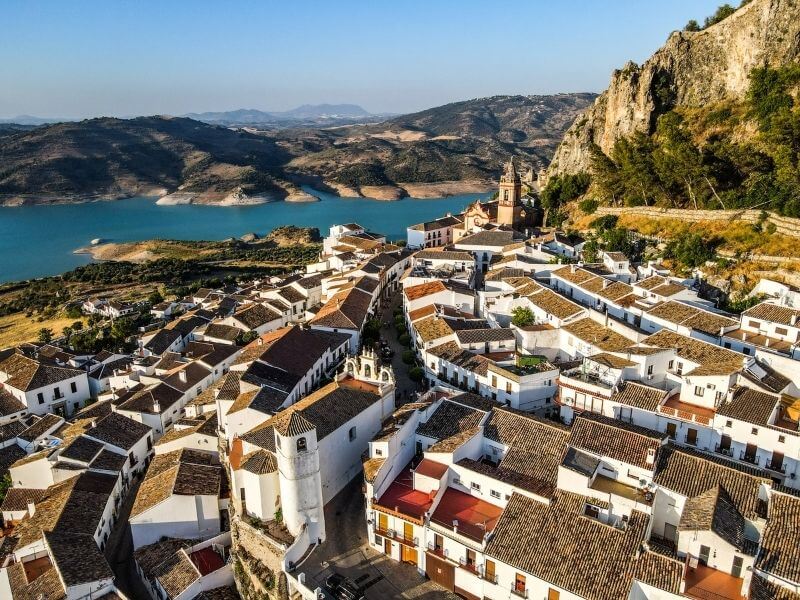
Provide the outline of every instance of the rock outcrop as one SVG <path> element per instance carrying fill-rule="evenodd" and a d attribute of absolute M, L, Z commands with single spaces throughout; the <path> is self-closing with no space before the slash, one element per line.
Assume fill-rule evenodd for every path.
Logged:
<path fill-rule="evenodd" d="M 719 23 L 699 32 L 673 31 L 665 44 L 640 66 L 632 62 L 613 72 L 610 85 L 567 131 L 546 172 L 546 176 L 590 170 L 590 147 L 595 143 L 606 153 L 610 152 L 616 140 L 639 131 L 652 132 L 658 116 L 677 106 L 691 107 L 708 105 L 727 99 L 743 99 L 747 90 L 751 70 L 758 67 L 783 65 L 800 59 L 800 3 L 796 0 L 753 0 Z"/>

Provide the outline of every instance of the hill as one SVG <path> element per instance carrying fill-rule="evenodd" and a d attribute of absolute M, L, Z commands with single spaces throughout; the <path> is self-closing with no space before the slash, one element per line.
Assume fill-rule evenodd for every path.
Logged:
<path fill-rule="evenodd" d="M 513 153 L 535 168 L 547 163 L 567 125 L 594 99 L 592 94 L 567 94 L 552 96 L 504 96 L 464 101 L 377 123 L 331 127 L 299 127 L 270 131 L 232 129 L 187 118 L 158 116 L 129 119 L 102 118 L 44 126 L 28 130 L 6 127 L 0 134 L 0 204 L 42 203 L 126 197 L 136 195 L 169 195 L 165 203 L 201 202 L 235 204 L 274 199 L 305 200 L 313 199 L 298 188 L 299 182 L 348 195 L 363 195 L 391 199 L 406 195 L 441 195 L 487 189 L 487 181 L 497 178 L 502 161 Z M 309 114 L 309 109 L 301 107 L 298 114 Z"/>
<path fill-rule="evenodd" d="M 270 138 L 210 125 L 188 119 L 161 117 L 141 117 L 133 119 L 102 118 L 51 125 L 0 137 L 0 202 L 10 204 L 22 202 L 39 203 L 122 197 L 147 194 L 164 194 L 177 190 L 210 194 L 227 194 L 240 188 L 244 194 L 270 194 L 282 197 L 295 191 L 294 186 L 280 177 L 280 168 L 290 157 Z"/>
<path fill-rule="evenodd" d="M 382 120 L 386 115 L 371 114 L 361 107 L 353 104 L 328 104 L 310 105 L 306 104 L 287 111 L 264 111 L 256 109 L 242 109 L 218 112 L 188 113 L 184 117 L 212 124 L 219 124 L 229 126 L 245 126 L 270 129 L 280 129 L 290 127 L 336 126 Z"/>
<path fill-rule="evenodd" d="M 547 163 L 563 134 L 576 115 L 591 103 L 595 95 L 586 93 L 545 96 L 500 96 L 462 101 L 390 119 L 378 124 L 300 132 L 292 131 L 280 132 L 277 137 L 296 157 L 287 167 L 298 174 L 311 175 L 346 195 L 366 195 L 383 194 L 389 197 L 409 193 L 415 196 L 436 195 L 484 187 L 498 176 L 502 161 L 513 153 L 536 171 Z"/>
<path fill-rule="evenodd" d="M 721 8 L 702 31 L 695 23 L 671 34 L 665 44 L 640 66 L 630 62 L 612 74 L 610 86 L 568 130 L 548 169 L 551 209 L 574 194 L 574 178 L 592 174 L 589 195 L 603 203 L 618 205 L 650 205 L 697 208 L 757 208 L 800 217 L 800 171 L 797 164 L 800 151 L 800 103 L 797 96 L 800 77 L 800 3 L 793 0 L 754 0 L 743 3 L 736 11 Z M 564 183 L 570 183 L 573 193 L 563 194 Z"/>

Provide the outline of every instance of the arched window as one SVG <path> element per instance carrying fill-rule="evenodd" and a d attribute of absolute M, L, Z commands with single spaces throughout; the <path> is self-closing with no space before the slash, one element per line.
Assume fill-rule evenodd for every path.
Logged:
<path fill-rule="evenodd" d="M 503 199 L 504 201 L 508 201 L 509 197 L 509 193 L 508 190 L 504 190 L 504 194 Z"/>
<path fill-rule="evenodd" d="M 372 377 L 371 376 L 371 368 L 369 364 L 365 364 L 364 367 L 364 376 L 368 378 Z"/>
<path fill-rule="evenodd" d="M 297 451 L 300 452 L 306 452 L 307 450 L 307 444 L 305 436 L 297 439 Z"/>

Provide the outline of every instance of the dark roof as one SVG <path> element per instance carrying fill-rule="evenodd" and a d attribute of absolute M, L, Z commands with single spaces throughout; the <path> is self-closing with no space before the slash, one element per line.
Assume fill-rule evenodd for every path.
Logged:
<path fill-rule="evenodd" d="M 234 313 L 233 318 L 250 330 L 256 329 L 272 321 L 280 319 L 281 315 L 263 304 L 255 303 L 246 306 L 238 310 Z"/>
<path fill-rule="evenodd" d="M 513 330 L 504 328 L 487 328 L 485 329 L 464 329 L 456 331 L 456 337 L 460 343 L 483 343 L 487 342 L 516 340 Z"/>
<path fill-rule="evenodd" d="M 114 575 L 105 557 L 98 547 L 92 535 L 77 535 L 70 533 L 45 532 L 44 536 L 53 562 L 65 584 L 69 587 L 114 578 Z"/>
<path fill-rule="evenodd" d="M 239 328 L 232 326 L 219 323 L 209 323 L 203 333 L 204 336 L 233 342 L 237 339 L 241 332 Z"/>
<path fill-rule="evenodd" d="M 759 492 L 761 485 L 770 481 L 765 472 L 714 456 L 705 454 L 686 448 L 678 448 L 672 445 L 663 446 L 659 454 L 654 482 L 655 483 L 688 498 L 697 496 L 718 484 L 722 485 L 730 496 L 737 509 L 745 518 L 753 520 L 763 515 L 764 508 L 759 498 Z"/>
<path fill-rule="evenodd" d="M 352 287 L 338 292 L 325 303 L 311 321 L 312 326 L 346 329 L 361 329 L 366 319 L 372 304 L 372 295 L 356 287 Z"/>
<path fill-rule="evenodd" d="M 274 447 L 274 439 L 265 446 L 259 434 L 262 430 L 272 429 L 283 436 L 292 436 L 315 429 L 317 440 L 321 440 L 331 433 L 380 400 L 380 394 L 332 382 L 289 407 L 281 411 L 264 423 L 242 436 L 243 440 L 269 450 L 269 443 Z"/>
<path fill-rule="evenodd" d="M 191 362 L 183 365 L 163 378 L 164 383 L 182 392 L 186 392 L 194 387 L 209 376 L 212 372 L 209 368 L 198 362 Z"/>
<path fill-rule="evenodd" d="M 6 417 L 15 413 L 27 410 L 26 405 L 5 389 L 0 386 L 0 417 Z"/>
<path fill-rule="evenodd" d="M 117 413 L 113 412 L 105 417 L 97 421 L 95 425 L 86 430 L 85 435 L 89 436 L 111 445 L 127 451 L 131 449 L 134 445 L 151 432 L 151 428 L 148 426 Z"/>
<path fill-rule="evenodd" d="M 0 507 L 0 511 L 16 511 L 27 510 L 29 502 L 37 503 L 49 495 L 48 489 L 28 488 L 11 487 L 7 490 L 6 495 Z"/>
<path fill-rule="evenodd" d="M 603 600 L 628 597 L 639 551 L 647 530 L 647 515 L 634 510 L 624 529 L 609 526 L 595 519 L 583 515 L 586 502 L 582 496 L 557 490 L 548 504 L 514 493 L 502 514 L 486 547 L 486 555 L 588 600 Z M 664 565 L 668 572 L 658 577 L 650 577 L 651 581 L 664 581 L 674 584 L 675 567 Z"/>
<path fill-rule="evenodd" d="M 78 436 L 71 441 L 64 447 L 59 455 L 59 459 L 64 458 L 73 460 L 88 464 L 97 456 L 104 447 L 102 443 L 95 441 L 83 436 Z"/>
<path fill-rule="evenodd" d="M 666 434 L 593 413 L 584 413 L 574 420 L 568 443 L 574 447 L 601 456 L 610 458 L 648 470 L 653 470 L 656 464 L 655 456 Z"/>
<path fill-rule="evenodd" d="M 761 538 L 761 548 L 754 567 L 777 577 L 791 581 L 796 584 L 800 582 L 800 498 L 794 496 L 773 491 L 770 499 L 768 520 Z"/>
<path fill-rule="evenodd" d="M 5 372 L 8 377 L 4 385 L 24 391 L 28 391 L 55 384 L 61 381 L 72 379 L 76 377 L 85 376 L 85 372 L 77 369 L 61 367 L 35 360 L 19 353 L 14 353 L 0 363 L 0 372 Z"/>
<path fill-rule="evenodd" d="M 243 456 L 240 463 L 240 469 L 256 474 L 264 474 L 277 471 L 277 463 L 275 455 L 271 452 L 261 449 Z"/>
<path fill-rule="evenodd" d="M 417 434 L 437 440 L 443 440 L 464 431 L 477 427 L 488 411 L 467 406 L 445 399 L 436 409 L 426 422 L 420 424 L 416 430 Z"/>
<path fill-rule="evenodd" d="M 210 366 L 216 366 L 232 356 L 238 352 L 239 348 L 234 345 L 230 344 L 208 342 L 192 341 L 187 346 L 185 353 L 187 357 L 199 360 Z"/>
<path fill-rule="evenodd" d="M 688 498 L 684 506 L 678 526 L 678 530 L 703 531 L 712 531 L 738 549 L 743 549 L 745 542 L 745 519 L 737 509 L 729 494 L 721 485 L 717 484 L 697 496 Z"/>
<path fill-rule="evenodd" d="M 127 459 L 127 455 L 117 453 L 104 448 L 90 464 L 89 467 L 91 469 L 114 472 L 118 472 L 122 471 Z"/>
<path fill-rule="evenodd" d="M 771 416 L 779 400 L 777 396 L 752 389 L 748 387 L 739 387 L 733 391 L 731 399 L 723 403 L 718 407 L 717 412 L 720 416 L 728 417 L 756 425 L 768 425 Z"/>
<path fill-rule="evenodd" d="M 513 231 L 499 230 L 484 230 L 464 237 L 454 244 L 456 246 L 462 246 L 467 245 L 474 246 L 497 247 L 501 247 L 523 240 L 522 236 Z"/>
<path fill-rule="evenodd" d="M 791 590 L 777 583 L 770 582 L 763 578 L 756 572 L 754 572 L 751 580 L 750 595 L 750 600 L 800 600 L 800 593 Z"/>
<path fill-rule="evenodd" d="M 179 401 L 183 396 L 182 392 L 164 383 L 160 383 L 148 387 L 135 393 L 132 397 L 119 405 L 118 410 L 156 414 L 162 414 Z M 154 407 L 156 403 L 160 404 L 158 413 Z"/>
<path fill-rule="evenodd" d="M 37 439 L 47 434 L 47 432 L 52 430 L 61 424 L 64 420 L 62 417 L 48 413 L 39 419 L 18 435 L 18 438 L 22 439 L 28 442 L 32 442 Z"/>
<path fill-rule="evenodd" d="M 183 335 L 180 331 L 173 329 L 161 329 L 149 340 L 143 346 L 152 353 L 160 356 L 167 351 L 170 346 L 178 340 L 182 339 Z"/>
<path fill-rule="evenodd" d="M 0 425 L 0 443 L 5 442 L 16 437 L 28 428 L 26 424 L 23 420 L 20 419 L 14 420 L 4 424 Z"/>
<path fill-rule="evenodd" d="M 241 377 L 241 381 L 259 386 L 267 386 L 288 393 L 298 384 L 302 377 L 280 368 L 269 365 L 259 361 L 254 361 L 244 372 Z"/>

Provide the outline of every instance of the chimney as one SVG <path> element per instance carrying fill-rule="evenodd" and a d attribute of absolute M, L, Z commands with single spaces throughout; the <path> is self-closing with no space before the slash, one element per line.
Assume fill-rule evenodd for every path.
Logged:
<path fill-rule="evenodd" d="M 28 500 L 27 503 L 27 507 L 28 513 L 30 517 L 34 516 L 34 515 L 36 511 L 35 504 L 32 500 Z"/>
<path fill-rule="evenodd" d="M 96 419 L 92 419 L 91 424 L 91 428 L 95 428 L 97 425 L 97 421 Z"/>
<path fill-rule="evenodd" d="M 798 316 L 797 314 L 793 314 L 790 319 L 790 326 L 795 327 L 797 324 L 798 320 Z"/>
<path fill-rule="evenodd" d="M 214 398 L 216 399 L 218 396 L 220 392 L 220 388 L 215 388 L 214 391 Z"/>
<path fill-rule="evenodd" d="M 605 289 L 610 283 L 611 282 L 607 279 L 603 278 L 602 289 Z"/>
<path fill-rule="evenodd" d="M 179 372 L 179 380 L 184 383 L 188 382 L 187 381 L 187 377 L 186 370 L 184 369 L 180 371 Z"/>
<path fill-rule="evenodd" d="M 160 414 L 161 410 L 160 409 L 160 403 L 156 398 L 153 403 L 153 409 L 154 413 L 156 413 Z"/>
<path fill-rule="evenodd" d="M 570 266 L 572 274 L 573 273 L 575 273 L 577 266 L 575 263 L 572 263 Z"/>

